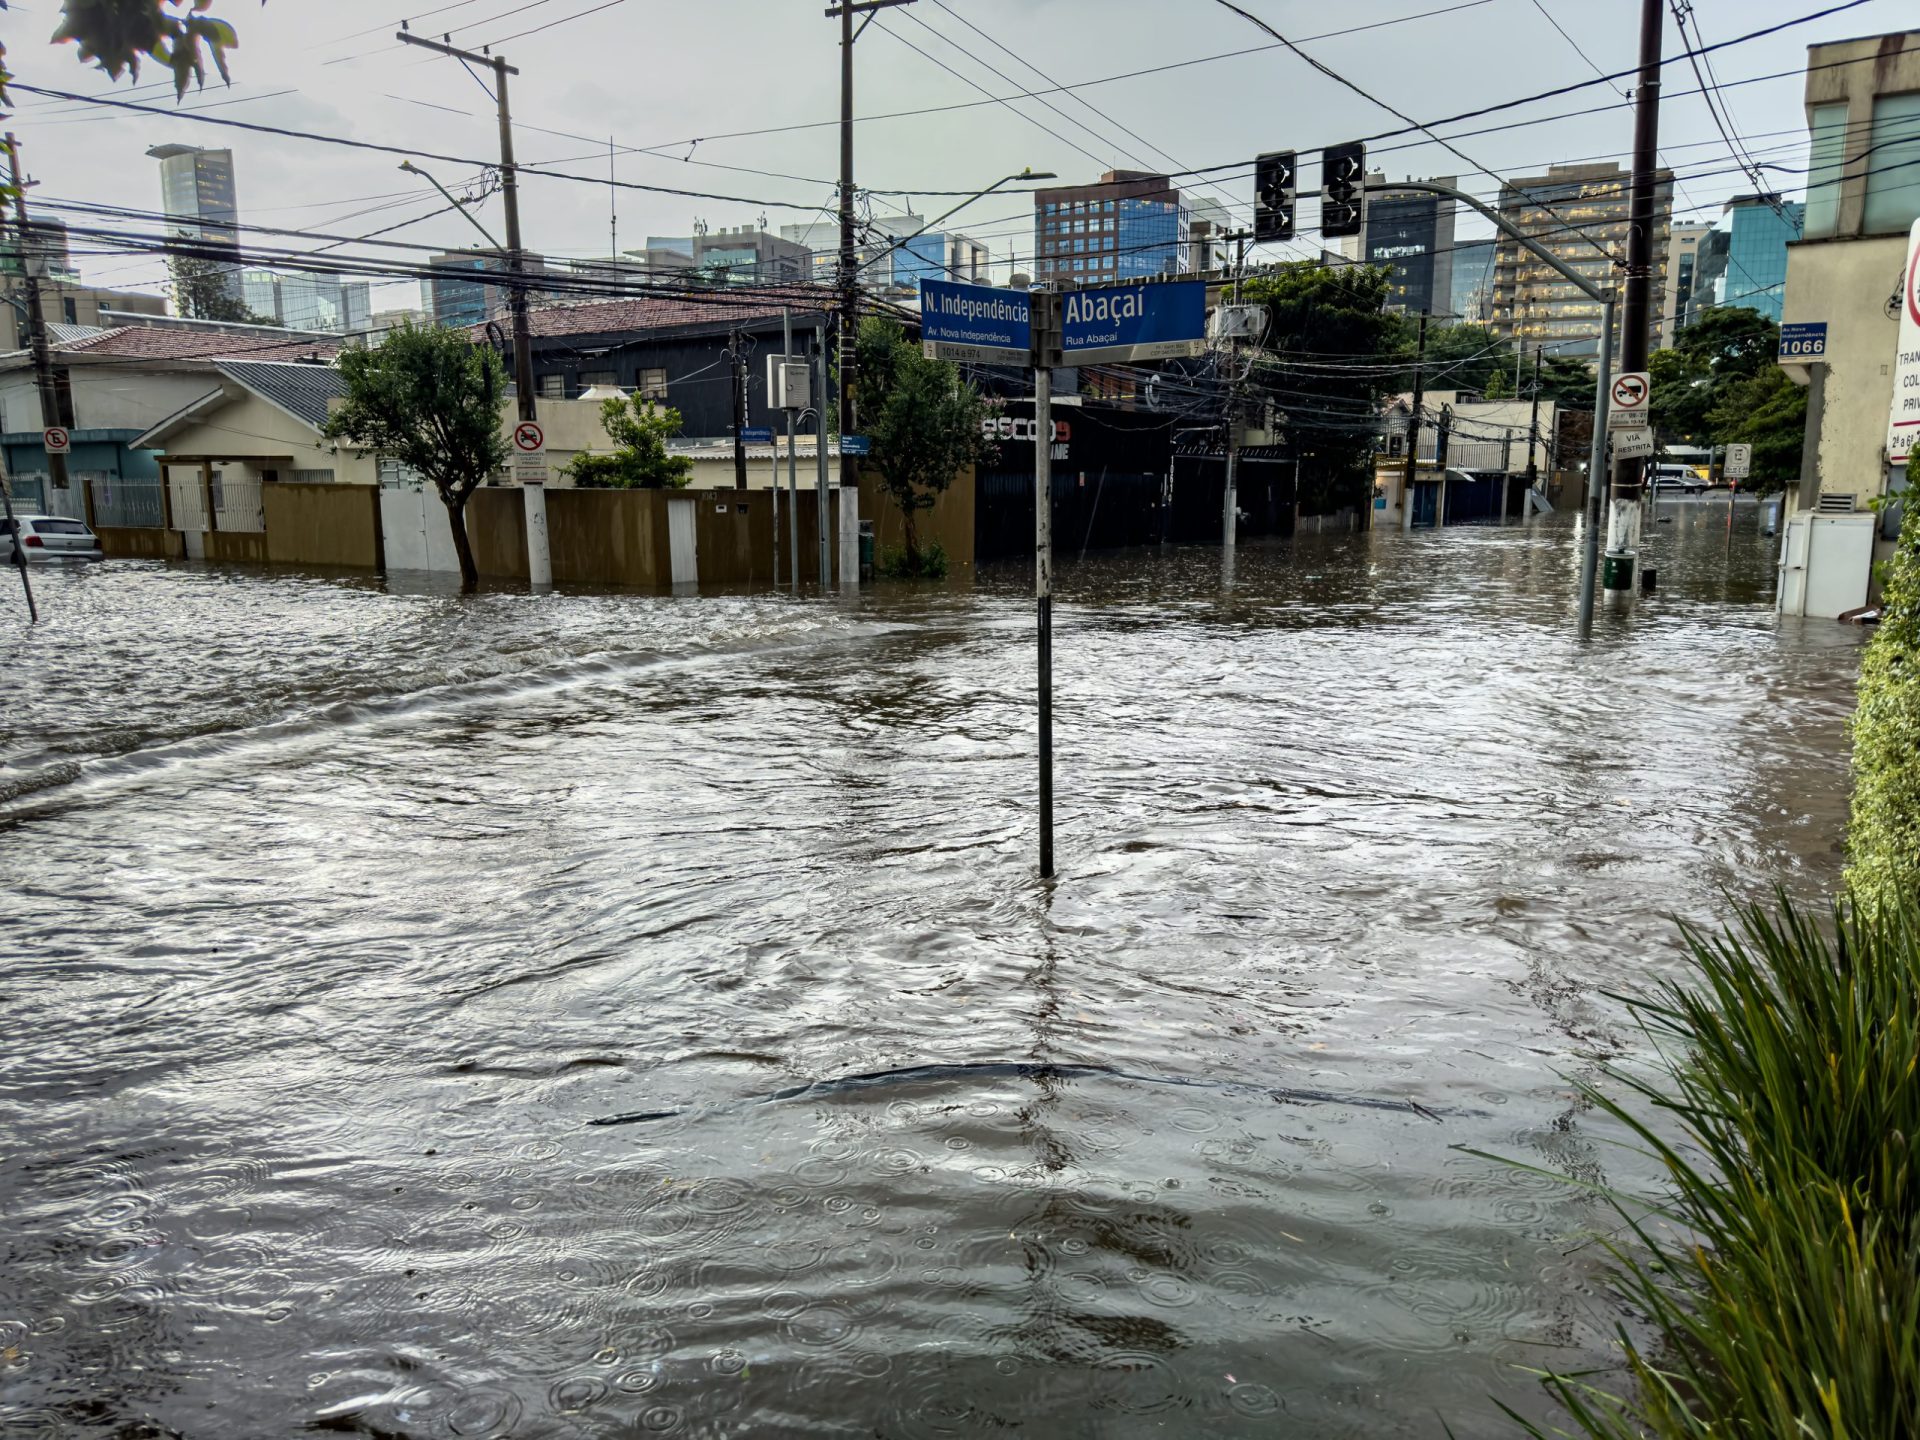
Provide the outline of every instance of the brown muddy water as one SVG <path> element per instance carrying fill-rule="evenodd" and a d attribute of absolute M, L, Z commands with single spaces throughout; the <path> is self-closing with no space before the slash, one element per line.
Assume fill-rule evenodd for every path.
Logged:
<path fill-rule="evenodd" d="M 1773 616 L 1773 544 L 1710 500 L 1651 530 L 1659 593 L 1572 641 L 1573 528 L 1322 537 L 1241 548 L 1227 585 L 1217 550 L 1117 553 L 1063 565 L 1056 637 L 1060 879 L 1034 878 L 1032 601 L 1021 567 L 853 598 L 452 595 L 395 581 L 127 563 L 38 577 L 47 622 L 30 633 L 5 592 L 6 702 L 0 743 L 0 1436 L 506 1436 L 1481 1436 L 1513 1433 L 1497 1405 L 1553 1416 L 1528 1368 L 1595 1364 L 1617 1319 L 1590 1236 L 1609 1216 L 1574 1187 L 1464 1153 L 1463 1146 L 1631 1189 L 1649 1176 L 1571 1096 L 1567 1079 L 1647 1052 L 1606 993 L 1672 970 L 1675 915 L 1712 917 L 1722 892 L 1822 894 L 1838 874 L 1857 630 Z"/>

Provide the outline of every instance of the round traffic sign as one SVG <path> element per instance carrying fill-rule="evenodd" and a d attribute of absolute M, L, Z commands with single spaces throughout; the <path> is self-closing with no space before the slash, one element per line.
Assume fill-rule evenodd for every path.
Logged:
<path fill-rule="evenodd" d="M 1649 385 L 1644 377 L 1637 373 L 1619 376 L 1614 382 L 1612 388 L 1612 400 L 1615 405 L 1624 409 L 1637 409 L 1645 404 L 1649 394 Z"/>
<path fill-rule="evenodd" d="M 43 433 L 43 445 L 48 454 L 67 454 L 70 450 L 70 433 L 65 427 L 47 427 Z"/>
<path fill-rule="evenodd" d="M 544 449 L 544 433 L 542 428 L 536 421 L 522 421 L 517 425 L 513 435 L 513 442 L 516 449 L 523 453 L 531 454 Z"/>

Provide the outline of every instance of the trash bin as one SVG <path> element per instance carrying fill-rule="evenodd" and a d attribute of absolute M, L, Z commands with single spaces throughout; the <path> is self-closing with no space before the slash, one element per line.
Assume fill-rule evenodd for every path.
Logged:
<path fill-rule="evenodd" d="M 1605 555 L 1602 565 L 1602 586 L 1609 591 L 1622 592 L 1631 590 L 1634 582 L 1635 556 L 1627 553 Z"/>
<path fill-rule="evenodd" d="M 874 578 L 876 558 L 876 541 L 873 522 L 869 520 L 861 520 L 859 524 L 859 578 L 864 583 L 869 582 Z"/>

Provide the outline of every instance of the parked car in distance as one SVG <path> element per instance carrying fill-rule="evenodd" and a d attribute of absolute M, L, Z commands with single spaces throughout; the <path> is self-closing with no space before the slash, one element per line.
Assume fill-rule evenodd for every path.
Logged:
<path fill-rule="evenodd" d="M 1692 467 L 1679 464 L 1663 463 L 1652 466 L 1648 478 L 1649 487 L 1656 493 L 1667 490 L 1677 490 L 1690 495 L 1703 494 L 1708 485 Z"/>
<path fill-rule="evenodd" d="M 15 517 L 19 530 L 19 553 L 31 564 L 102 560 L 104 556 L 100 541 L 93 531 L 82 521 L 46 515 L 20 515 Z M 15 563 L 15 537 L 8 533 L 4 518 L 0 516 L 0 564 Z"/>

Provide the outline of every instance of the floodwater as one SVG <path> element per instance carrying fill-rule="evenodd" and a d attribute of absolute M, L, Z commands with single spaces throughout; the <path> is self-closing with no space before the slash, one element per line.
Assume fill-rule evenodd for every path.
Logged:
<path fill-rule="evenodd" d="M 1722 893 L 1822 895 L 1837 877 L 1858 630 L 1772 614 L 1772 543 L 1710 501 L 1649 529 L 1658 593 L 1571 639 L 1572 527 L 1300 538 L 1240 548 L 1227 584 L 1217 549 L 1064 557 L 1056 633 L 1060 879 L 1035 879 L 1032 602 L 1021 567 L 851 599 L 488 594 L 469 601 L 397 581 L 131 563 L 36 577 L 48 622 L 29 634 L 5 591 L 0 822 L 0 1436 L 535 1436 L 1475 1436 L 1513 1433 L 1497 1405 L 1553 1416 L 1529 1368 L 1593 1364 L 1618 1319 L 1591 1236 L 1609 1217 L 1573 1187 L 1468 1151 L 1631 1188 L 1648 1177 L 1571 1096 L 1567 1079 L 1646 1052 L 1607 994 L 1674 967 L 1674 915 L 1711 918 Z"/>

